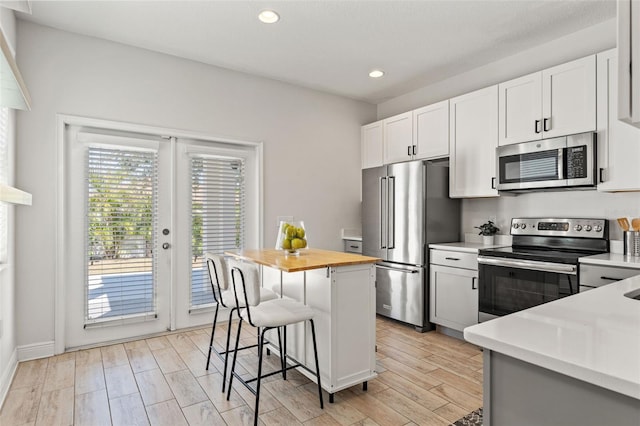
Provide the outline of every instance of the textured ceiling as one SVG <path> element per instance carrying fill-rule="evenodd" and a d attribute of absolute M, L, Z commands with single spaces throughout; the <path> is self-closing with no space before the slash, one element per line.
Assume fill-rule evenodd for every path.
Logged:
<path fill-rule="evenodd" d="M 616 0 L 518 0 L 376 1 L 372 0 L 310 1 L 239 1 L 33 1 L 31 14 L 17 13 L 18 18 L 65 30 L 135 46 L 374 103 L 394 97 L 615 17 Z M 257 20 L 257 13 L 270 7 L 280 13 L 281 21 L 273 25 L 265 25 Z M 376 67 L 386 71 L 384 78 L 375 80 L 368 77 L 368 72 Z"/>

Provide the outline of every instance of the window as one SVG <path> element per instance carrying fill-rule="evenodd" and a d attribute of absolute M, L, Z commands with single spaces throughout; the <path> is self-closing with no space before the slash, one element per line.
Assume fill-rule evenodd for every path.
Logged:
<path fill-rule="evenodd" d="M 154 251 L 156 230 L 157 192 L 157 153 L 152 151 L 105 147 L 89 147 L 87 151 L 86 193 L 87 211 L 86 242 L 86 306 L 85 324 L 135 317 L 156 318 L 156 264 Z"/>
<path fill-rule="evenodd" d="M 245 228 L 245 163 L 243 159 L 236 158 L 207 156 L 194 154 L 191 158 L 191 226 L 192 234 L 191 253 L 192 265 L 191 288 L 191 308 L 205 307 L 213 303 L 212 291 L 203 256 L 207 252 L 221 254 L 226 250 L 240 249 L 244 246 Z"/>

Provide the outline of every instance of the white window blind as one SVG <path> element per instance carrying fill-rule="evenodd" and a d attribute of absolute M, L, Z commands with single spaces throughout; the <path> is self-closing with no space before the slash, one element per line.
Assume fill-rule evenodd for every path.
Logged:
<path fill-rule="evenodd" d="M 210 282 L 203 257 L 206 252 L 221 254 L 226 250 L 241 249 L 244 245 L 245 211 L 245 167 L 244 160 L 236 158 L 216 157 L 193 154 L 191 158 L 191 222 L 192 236 L 191 253 L 192 265 L 191 288 L 191 308 L 206 307 L 214 302 Z"/>
<path fill-rule="evenodd" d="M 87 252 L 85 325 L 135 317 L 151 319 L 156 317 L 156 262 L 154 250 L 156 243 L 157 180 L 158 166 L 157 152 L 127 149 L 120 147 L 109 148 L 101 146 L 88 148 L 87 156 L 86 189 L 87 212 L 86 239 Z"/>

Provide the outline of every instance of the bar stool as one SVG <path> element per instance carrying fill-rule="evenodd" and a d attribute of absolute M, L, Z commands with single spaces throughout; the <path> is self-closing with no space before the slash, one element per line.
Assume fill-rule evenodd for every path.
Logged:
<path fill-rule="evenodd" d="M 224 358 L 224 367 L 222 385 L 222 392 L 225 392 L 225 387 L 231 329 L 231 323 L 234 311 L 244 307 L 243 303 L 244 299 L 235 297 L 233 290 L 229 287 L 228 282 L 229 274 L 227 264 L 223 256 L 210 253 L 205 253 L 205 261 L 206 261 L 215 304 L 215 310 L 206 367 L 207 371 L 209 368 L 212 350 L 222 359 Z M 221 352 L 213 348 L 214 335 L 217 323 L 218 314 L 220 306 L 230 309 L 229 313 L 226 344 L 225 351 Z M 259 287 L 259 297 L 261 301 L 273 300 L 279 297 L 271 290 L 265 288 Z M 235 349 L 242 350 L 257 347 L 257 344 Z M 240 299 L 240 306 L 236 303 Z"/>
<path fill-rule="evenodd" d="M 261 379 L 281 373 L 286 380 L 285 372 L 290 369 L 299 367 L 303 368 L 316 376 L 320 403 L 320 407 L 324 409 L 315 330 L 313 318 L 314 311 L 308 306 L 289 298 L 281 298 L 265 301 L 260 300 L 260 287 L 258 271 L 255 264 L 239 262 L 235 260 L 230 260 L 232 282 L 237 305 L 244 305 L 245 307 L 239 310 L 239 321 L 235 345 L 237 349 L 242 325 L 245 321 L 258 330 L 258 372 L 255 378 L 244 380 L 235 370 L 238 350 L 234 351 L 227 393 L 227 400 L 229 400 L 234 376 L 256 396 L 254 412 L 254 424 L 257 426 Z M 286 354 L 286 346 L 280 345 L 281 363 L 281 370 L 262 375 L 263 348 L 265 341 L 265 333 L 270 330 L 284 328 L 289 325 L 305 321 L 309 321 L 312 334 L 316 372 L 311 370 Z M 248 384 L 254 381 L 258 382 L 255 390 Z M 288 357 L 294 364 L 288 367 L 286 363 Z"/>

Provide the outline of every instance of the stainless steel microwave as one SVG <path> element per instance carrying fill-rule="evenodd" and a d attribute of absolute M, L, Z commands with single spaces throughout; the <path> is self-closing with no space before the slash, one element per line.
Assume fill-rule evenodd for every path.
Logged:
<path fill-rule="evenodd" d="M 570 188 L 583 189 L 594 188 L 596 184 L 596 134 L 591 132 L 555 138 L 502 146 L 497 148 L 497 190 L 502 191 L 522 191 Z"/>

